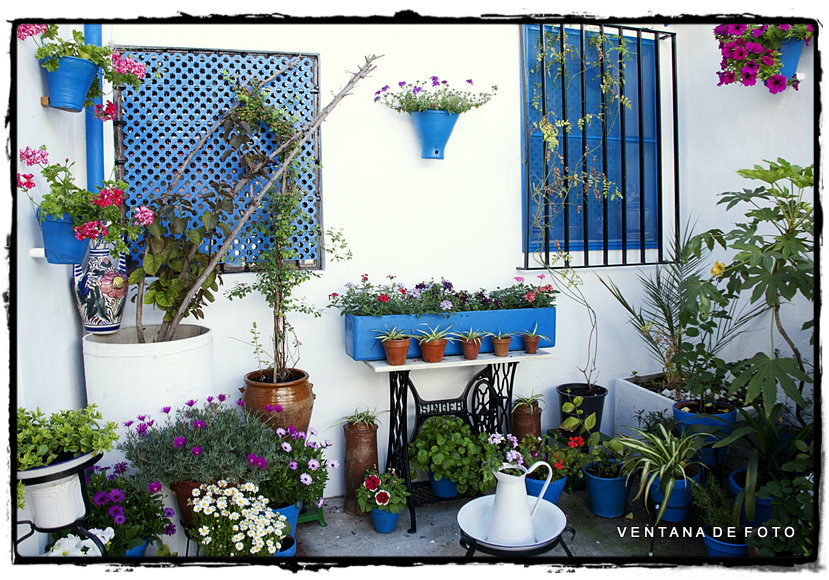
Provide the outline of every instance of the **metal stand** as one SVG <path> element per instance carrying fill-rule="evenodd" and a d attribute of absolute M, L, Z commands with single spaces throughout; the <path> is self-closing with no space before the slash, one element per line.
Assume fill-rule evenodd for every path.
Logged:
<path fill-rule="evenodd" d="M 527 550 L 507 550 L 497 549 L 487 545 L 486 546 L 479 543 L 473 538 L 461 531 L 461 536 L 460 545 L 468 550 L 467 551 L 464 558 L 471 558 L 476 551 L 495 556 L 507 558 L 520 558 L 542 554 L 547 552 L 560 544 L 568 557 L 573 557 L 567 545 L 561 535 L 560 535 L 552 541 L 544 545 Z M 571 532 L 571 541 L 575 538 L 575 531 L 572 527 L 567 526 L 562 533 L 567 532 Z"/>
<path fill-rule="evenodd" d="M 394 469 L 406 482 L 410 495 L 407 502 L 411 521 L 410 533 L 416 533 L 416 495 L 413 488 L 408 455 L 408 444 L 418 433 L 423 424 L 433 416 L 455 415 L 466 421 L 475 433 L 488 432 L 510 433 L 511 429 L 511 410 L 514 376 L 519 361 L 551 358 L 553 354 L 540 349 L 536 354 L 529 355 L 522 351 L 503 357 L 496 357 L 491 354 L 483 354 L 474 360 L 467 360 L 460 356 L 450 356 L 438 363 L 425 363 L 419 360 L 409 361 L 404 365 L 392 366 L 383 361 L 365 361 L 374 372 L 389 373 L 390 419 L 386 469 Z M 485 365 L 468 381 L 461 395 L 457 398 L 434 400 L 422 399 L 410 377 L 410 371 Z M 412 435 L 408 434 L 408 394 L 410 390 L 415 401 L 415 419 Z"/>

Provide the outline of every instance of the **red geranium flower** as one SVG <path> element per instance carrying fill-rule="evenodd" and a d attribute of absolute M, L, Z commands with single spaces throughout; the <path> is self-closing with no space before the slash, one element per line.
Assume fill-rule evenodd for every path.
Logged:
<path fill-rule="evenodd" d="M 387 505 L 390 499 L 390 494 L 383 490 L 381 490 L 376 493 L 375 498 L 376 504 L 382 506 Z"/>
<path fill-rule="evenodd" d="M 374 492 L 379 488 L 381 482 L 379 478 L 375 475 L 370 475 L 365 479 L 364 485 L 368 490 Z"/>
<path fill-rule="evenodd" d="M 584 445 L 584 441 L 582 437 L 581 436 L 578 436 L 574 437 L 570 437 L 569 439 L 568 446 L 572 448 L 581 447 Z"/>
<path fill-rule="evenodd" d="M 388 302 L 390 299 L 389 295 L 385 293 L 383 293 L 378 296 L 377 300 L 381 302 Z"/>
<path fill-rule="evenodd" d="M 564 465 L 562 460 L 558 460 L 554 465 L 554 466 L 557 470 L 561 470 L 564 469 Z"/>

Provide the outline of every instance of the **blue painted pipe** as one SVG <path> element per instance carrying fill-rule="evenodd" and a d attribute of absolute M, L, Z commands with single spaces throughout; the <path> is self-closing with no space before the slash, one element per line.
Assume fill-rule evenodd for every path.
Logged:
<path fill-rule="evenodd" d="M 87 182 L 87 190 L 97 192 L 97 187 L 104 182 L 103 151 L 103 122 L 94 116 L 94 105 L 102 103 L 101 98 L 97 97 L 92 105 L 86 108 L 85 113 Z M 84 36 L 87 44 L 101 46 L 102 42 L 102 24 L 84 24 Z M 99 69 L 99 83 L 101 74 Z"/>

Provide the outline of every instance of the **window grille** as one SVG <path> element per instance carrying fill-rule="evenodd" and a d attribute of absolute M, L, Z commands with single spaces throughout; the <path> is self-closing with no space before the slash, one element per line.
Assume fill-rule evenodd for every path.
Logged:
<path fill-rule="evenodd" d="M 532 24 L 523 26 L 521 43 L 523 112 L 523 268 L 615 266 L 664 262 L 664 249 L 678 230 L 679 207 L 677 158 L 678 154 L 675 33 L 606 25 L 546 25 Z"/>
<path fill-rule="evenodd" d="M 234 85 L 225 78 L 229 74 L 244 86 L 252 79 L 265 79 L 297 55 L 293 54 L 250 52 L 135 48 L 124 48 L 120 51 L 139 60 L 147 66 L 147 76 L 138 91 L 128 87 L 120 91 L 117 97 L 121 120 L 114 122 L 117 175 L 130 185 L 130 205 L 140 206 L 149 199 L 165 192 L 182 162 L 234 99 Z M 320 268 L 321 197 L 319 132 L 306 142 L 298 159 L 302 168 L 296 184 L 304 190 L 301 205 L 305 216 L 295 224 L 296 234 L 293 240 L 297 266 Z M 318 61 L 316 56 L 303 55 L 299 63 L 269 84 L 269 103 L 284 108 L 304 125 L 319 112 Z M 219 131 L 214 133 L 190 164 L 178 185 L 179 190 L 188 194 L 198 207 L 198 195 L 208 190 L 212 180 L 231 182 L 241 172 L 236 152 L 224 159 L 223 154 L 228 148 Z M 271 241 L 255 229 L 256 212 L 240 233 L 222 264 L 224 272 L 254 269 L 261 252 L 270 246 Z M 134 243 L 130 257 L 133 264 L 140 261 L 140 248 Z M 269 130 L 261 129 L 258 139 L 274 140 Z M 251 193 L 243 190 L 240 194 L 240 203 Z M 212 242 L 221 245 L 225 239 L 220 237 Z"/>

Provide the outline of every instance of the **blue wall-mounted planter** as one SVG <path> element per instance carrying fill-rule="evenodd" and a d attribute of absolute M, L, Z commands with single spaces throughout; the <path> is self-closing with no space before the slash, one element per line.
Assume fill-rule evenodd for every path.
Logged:
<path fill-rule="evenodd" d="M 425 159 L 443 159 L 445 147 L 457 120 L 459 114 L 451 114 L 446 111 L 437 111 L 412 112 L 411 116 L 421 144 L 421 157 Z"/>
<path fill-rule="evenodd" d="M 74 225 L 73 221 L 68 214 L 63 214 L 59 219 L 52 216 L 45 216 L 41 226 L 43 238 L 45 255 L 48 263 L 55 264 L 80 264 L 86 255 L 90 240 L 79 240 L 75 238 Z"/>
<path fill-rule="evenodd" d="M 539 348 L 555 346 L 555 325 L 556 315 L 555 306 L 545 308 L 533 308 L 464 312 L 455 313 L 447 317 L 436 315 L 423 315 L 419 317 L 412 315 L 363 316 L 345 315 L 345 343 L 346 353 L 354 359 L 360 361 L 385 359 L 383 347 L 376 338 L 377 332 L 395 327 L 401 330 L 417 335 L 416 329 L 427 330 L 427 326 L 434 328 L 438 326 L 442 329 L 452 325 L 452 332 L 460 332 L 472 329 L 493 332 L 517 333 L 537 328 L 536 332 L 547 337 L 539 342 Z M 462 350 L 458 341 L 447 343 L 445 355 L 449 356 L 461 354 Z M 524 350 L 523 340 L 520 335 L 513 336 L 509 350 Z M 408 353 L 408 358 L 420 358 L 420 350 L 416 340 L 413 340 Z M 480 353 L 492 352 L 493 348 L 491 340 L 485 337 L 481 344 Z"/>
<path fill-rule="evenodd" d="M 806 42 L 799 40 L 788 40 L 781 43 L 780 54 L 781 67 L 778 73 L 789 78 L 797 72 L 797 68 L 803 47 Z"/>
<path fill-rule="evenodd" d="M 83 110 L 87 94 L 99 70 L 97 65 L 88 60 L 71 56 L 59 57 L 59 67 L 53 72 L 44 69 L 49 93 L 49 106 L 72 112 L 78 112 Z"/>

